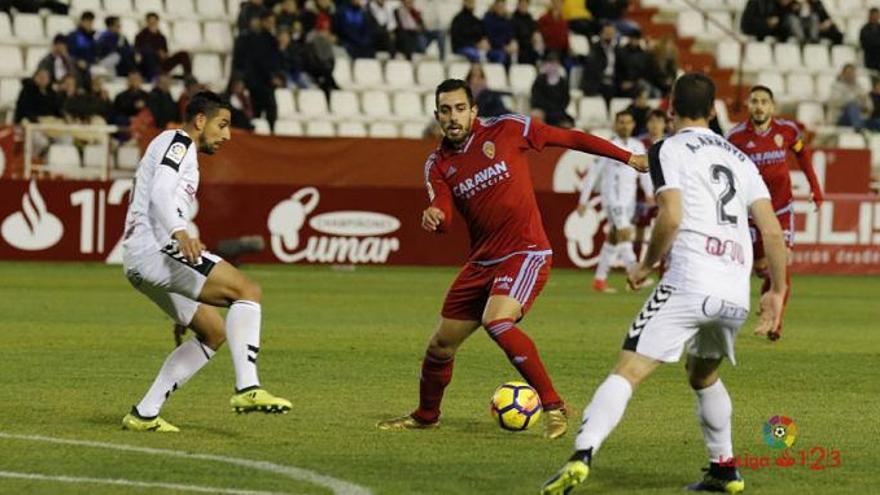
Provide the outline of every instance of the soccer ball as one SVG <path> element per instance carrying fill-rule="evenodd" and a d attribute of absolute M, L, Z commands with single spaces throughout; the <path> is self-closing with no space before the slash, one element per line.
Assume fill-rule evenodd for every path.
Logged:
<path fill-rule="evenodd" d="M 511 431 L 519 431 L 526 430 L 538 421 L 542 412 L 542 405 L 537 391 L 526 383 L 517 381 L 503 383 L 495 390 L 490 403 L 490 411 L 492 416 L 498 423 L 501 428 Z"/>

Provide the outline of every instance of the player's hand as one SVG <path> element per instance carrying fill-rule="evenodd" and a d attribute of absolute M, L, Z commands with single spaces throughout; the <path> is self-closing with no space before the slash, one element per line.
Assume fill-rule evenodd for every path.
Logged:
<path fill-rule="evenodd" d="M 586 214 L 587 210 L 587 205 L 582 204 L 578 204 L 576 211 L 577 211 L 578 215 L 582 217 Z"/>
<path fill-rule="evenodd" d="M 758 336 L 766 336 L 777 329 L 781 320 L 784 297 L 781 293 L 771 291 L 766 293 L 761 297 L 760 304 L 760 318 L 754 330 L 754 334 Z"/>
<path fill-rule="evenodd" d="M 423 211 L 422 220 L 422 228 L 430 232 L 436 232 L 445 219 L 445 215 L 443 211 L 435 207 L 428 207 Z"/>
<path fill-rule="evenodd" d="M 179 347 L 182 343 L 183 338 L 187 331 L 187 327 L 179 324 L 175 324 L 173 330 L 174 338 L 176 346 Z"/>
<path fill-rule="evenodd" d="M 641 289 L 645 281 L 652 271 L 651 267 L 647 267 L 641 263 L 636 265 L 627 272 L 627 283 L 629 288 L 634 291 Z"/>
<path fill-rule="evenodd" d="M 632 167 L 636 170 L 640 172 L 648 172 L 648 164 L 646 155 L 642 155 L 632 154 L 627 164 Z"/>
<path fill-rule="evenodd" d="M 191 264 L 196 265 L 201 264 L 201 253 L 206 247 L 198 238 L 190 237 L 188 233 L 184 230 L 174 232 L 173 238 L 177 243 L 177 249 Z"/>

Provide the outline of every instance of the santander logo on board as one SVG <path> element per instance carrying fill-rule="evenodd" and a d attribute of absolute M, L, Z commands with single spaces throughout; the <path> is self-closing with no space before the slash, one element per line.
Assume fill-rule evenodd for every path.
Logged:
<path fill-rule="evenodd" d="M 28 251 L 38 251 L 50 248 L 59 242 L 63 235 L 64 230 L 60 219 L 48 211 L 46 204 L 37 186 L 36 181 L 32 179 L 27 190 L 22 197 L 21 204 L 21 210 L 8 216 L 0 226 L 0 233 L 5 241 L 17 249 Z"/>

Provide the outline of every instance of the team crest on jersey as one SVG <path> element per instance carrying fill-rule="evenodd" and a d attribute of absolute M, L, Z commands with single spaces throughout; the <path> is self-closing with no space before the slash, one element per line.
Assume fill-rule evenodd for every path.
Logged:
<path fill-rule="evenodd" d="M 174 142 L 169 148 L 166 154 L 166 158 L 177 164 L 180 164 L 187 151 L 187 147 L 183 143 L 179 142 Z"/>
<path fill-rule="evenodd" d="M 482 151 L 485 156 L 490 159 L 494 159 L 496 150 L 494 142 L 490 141 L 486 141 L 482 147 Z"/>
<path fill-rule="evenodd" d="M 781 134 L 777 134 L 775 135 L 774 136 L 774 143 L 778 146 L 776 147 L 782 148 L 784 143 L 784 138 Z"/>

